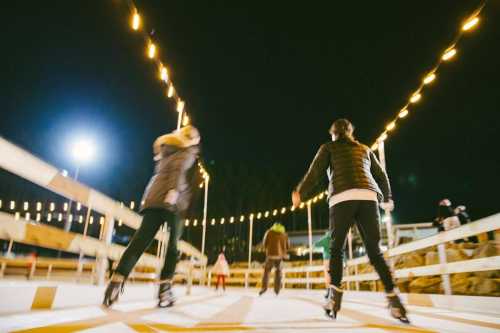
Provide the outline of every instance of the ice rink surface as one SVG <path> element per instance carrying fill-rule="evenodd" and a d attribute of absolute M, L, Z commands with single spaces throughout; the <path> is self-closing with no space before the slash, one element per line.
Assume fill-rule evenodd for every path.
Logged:
<path fill-rule="evenodd" d="M 427 307 L 409 306 L 411 325 L 405 325 L 390 317 L 383 297 L 378 301 L 369 301 L 362 299 L 345 301 L 337 320 L 330 320 L 324 315 L 321 307 L 324 301 L 322 292 L 316 291 L 286 290 L 276 297 L 271 290 L 259 298 L 254 290 L 230 289 L 224 293 L 206 289 L 196 289 L 192 296 L 186 296 L 178 289 L 179 298 L 174 308 L 158 309 L 153 301 L 141 302 L 118 302 L 111 310 L 96 306 L 70 307 L 51 311 L 34 311 L 0 316 L 0 332 L 84 332 L 88 333 L 107 332 L 276 332 L 284 333 L 293 332 L 299 333 L 348 332 L 455 332 L 467 333 L 488 332 L 500 332 L 500 320 L 497 316 L 468 312 L 461 312 Z"/>

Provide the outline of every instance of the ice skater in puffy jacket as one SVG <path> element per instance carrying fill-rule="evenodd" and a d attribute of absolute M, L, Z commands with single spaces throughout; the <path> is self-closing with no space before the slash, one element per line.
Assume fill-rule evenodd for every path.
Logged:
<path fill-rule="evenodd" d="M 403 322 L 409 323 L 405 309 L 396 293 L 392 275 L 379 247 L 380 236 L 379 227 L 380 220 L 379 209 L 379 200 L 389 206 L 393 206 L 390 186 L 388 178 L 373 152 L 366 146 L 355 140 L 353 135 L 354 127 L 347 119 L 339 119 L 334 122 L 330 130 L 333 141 L 326 143 L 321 146 L 308 171 L 303 179 L 292 194 L 293 205 L 298 206 L 303 198 L 307 198 L 318 190 L 317 186 L 330 169 L 329 199 L 330 215 L 330 221 L 334 231 L 332 235 L 330 267 L 331 284 L 330 289 L 330 299 L 325 306 L 326 315 L 335 318 L 340 309 L 343 292 L 341 288 L 342 272 L 342 264 L 344 253 L 344 246 L 349 229 L 356 224 L 365 245 L 368 256 L 384 285 L 389 305 L 391 315 Z"/>
<path fill-rule="evenodd" d="M 166 222 L 169 228 L 170 234 L 165 261 L 160 276 L 158 298 L 158 307 L 165 307 L 172 306 L 175 300 L 172 290 L 172 280 L 175 270 L 178 256 L 177 243 L 181 235 L 183 225 L 182 220 L 190 207 L 194 191 L 198 188 L 197 184 L 202 181 L 197 168 L 200 151 L 200 136 L 196 127 L 188 126 L 157 138 L 153 145 L 154 159 L 156 163 L 154 173 L 145 190 L 142 200 L 141 212 L 144 216 L 141 225 L 134 235 L 122 256 L 106 289 L 103 304 L 108 307 L 117 301 L 127 278 L 142 254 L 150 245 L 161 226 Z"/>
<path fill-rule="evenodd" d="M 289 241 L 288 236 L 283 225 L 279 223 L 274 223 L 272 227 L 268 230 L 266 232 L 263 239 L 263 243 L 266 254 L 266 259 L 264 268 L 264 272 L 262 280 L 262 285 L 259 296 L 267 292 L 270 273 L 273 267 L 275 268 L 274 287 L 275 294 L 278 295 L 281 289 L 282 267 L 282 260 L 288 258 Z"/>

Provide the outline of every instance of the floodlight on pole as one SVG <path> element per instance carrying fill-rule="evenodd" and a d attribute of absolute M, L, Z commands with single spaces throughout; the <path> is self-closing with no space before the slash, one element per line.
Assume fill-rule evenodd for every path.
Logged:
<path fill-rule="evenodd" d="M 71 148 L 72 157 L 79 163 L 86 162 L 90 160 L 94 157 L 95 153 L 95 146 L 93 142 L 89 139 L 85 138 L 81 138 L 76 140 L 73 144 Z"/>

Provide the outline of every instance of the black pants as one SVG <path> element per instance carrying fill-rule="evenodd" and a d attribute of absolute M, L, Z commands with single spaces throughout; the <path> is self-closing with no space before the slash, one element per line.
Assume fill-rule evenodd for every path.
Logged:
<path fill-rule="evenodd" d="M 394 288 L 394 284 L 390 270 L 379 247 L 380 238 L 379 223 L 380 218 L 379 214 L 378 203 L 374 201 L 351 200 L 339 203 L 330 208 L 330 220 L 334 225 L 332 234 L 330 267 L 331 283 L 340 288 L 342 279 L 344 250 L 348 232 L 351 227 L 356 224 L 365 245 L 366 251 L 371 263 L 377 272 L 384 285 L 386 292 L 392 292 Z"/>
<path fill-rule="evenodd" d="M 269 281 L 269 276 L 271 271 L 273 267 L 275 268 L 274 287 L 275 292 L 278 294 L 281 288 L 281 283 L 282 273 L 281 266 L 282 260 L 280 259 L 272 259 L 266 258 L 263 277 L 262 280 L 262 290 L 267 290 Z"/>
<path fill-rule="evenodd" d="M 115 271 L 123 276 L 128 277 L 128 276 L 143 253 L 150 245 L 163 223 L 167 222 L 170 232 L 167 250 L 164 264 L 160 276 L 161 280 L 170 279 L 174 276 L 178 255 L 177 244 L 182 232 L 182 223 L 175 214 L 165 209 L 150 208 L 145 210 L 143 220 L 141 225 L 134 235 L 128 246 L 123 254 Z"/>

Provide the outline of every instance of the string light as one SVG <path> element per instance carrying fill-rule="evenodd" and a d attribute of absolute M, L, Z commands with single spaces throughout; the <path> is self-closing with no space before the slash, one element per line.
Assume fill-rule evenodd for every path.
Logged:
<path fill-rule="evenodd" d="M 3 202 L 0 198 L 0 209 L 1 209 L 3 205 Z"/>
<path fill-rule="evenodd" d="M 167 97 L 171 98 L 175 96 L 177 102 L 176 111 L 180 113 L 177 127 L 189 125 L 189 117 L 184 113 L 185 103 L 175 92 L 174 86 L 172 82 L 168 82 L 168 72 L 160 62 L 161 66 L 160 78 L 164 81 L 168 83 Z M 422 81 L 422 85 L 418 88 L 417 92 L 410 96 L 409 103 L 417 103 L 422 97 L 420 91 L 424 85 L 428 85 L 435 80 L 436 76 L 435 72 L 441 63 L 438 63 L 429 74 L 424 77 Z M 469 31 L 478 24 L 479 20 L 478 16 L 484 5 L 484 1 L 480 8 L 475 11 L 461 26 L 461 31 Z M 461 37 L 460 32 L 449 48 L 441 55 L 441 61 L 446 61 L 454 57 L 457 53 L 455 46 Z M 385 131 L 377 138 L 381 142 L 385 141 L 388 137 L 388 132 L 392 131 L 396 126 L 396 120 L 394 120 L 385 126 Z M 135 8 L 132 14 L 132 28 L 137 31 L 140 28 L 141 20 Z M 148 58 L 155 58 L 157 55 L 156 45 L 148 38 Z M 404 119 L 410 112 L 405 107 L 398 112 L 397 119 Z M 315 203 L 323 198 L 323 194 L 328 195 L 328 191 L 324 191 L 321 196 L 318 195 L 308 201 L 308 204 Z M 200 168 L 204 179 L 208 181 L 208 177 L 200 164 Z M 378 148 L 378 141 L 371 146 L 374 150 Z M 257 213 L 257 219 L 262 218 L 262 213 Z M 277 208 L 272 212 L 274 217 L 277 213 Z M 286 208 L 282 208 L 282 214 L 286 213 Z M 265 217 L 269 217 L 269 211 L 266 211 Z M 245 217 L 243 214 L 239 220 L 243 221 Z M 299 208 L 304 208 L 304 203 L 301 203 Z M 295 207 L 289 208 L 292 213 L 295 209 Z M 215 219 L 212 219 L 212 224 L 215 224 Z M 253 213 L 249 216 L 253 218 Z M 202 183 L 199 187 L 203 187 Z M 220 221 L 224 221 L 223 217 Z"/>
<path fill-rule="evenodd" d="M 15 201 L 10 201 L 9 208 L 12 210 L 16 209 L 15 208 Z"/>
<path fill-rule="evenodd" d="M 231 216 L 230 221 L 231 224 L 234 223 L 234 217 L 232 217 Z"/>
<path fill-rule="evenodd" d="M 286 212 L 286 207 L 283 207 L 281 210 L 281 214 L 285 214 Z"/>
<path fill-rule="evenodd" d="M 174 86 L 170 79 L 168 70 L 166 66 L 159 60 L 155 62 L 159 67 L 160 80 L 168 84 L 167 93 L 168 98 L 172 98 L 176 94 Z M 187 115 L 183 115 L 185 104 L 178 95 L 176 97 L 177 101 L 176 110 L 178 111 L 179 115 L 178 123 L 177 128 L 178 130 L 181 126 L 186 126 L 190 124 L 190 120 Z M 131 22 L 130 23 L 133 30 L 137 31 L 142 28 L 142 20 L 137 8 L 132 0 Z M 147 41 L 147 48 L 146 52 L 148 58 L 153 59 L 158 57 L 158 48 L 150 36 L 143 32 L 144 36 Z M 144 27 L 143 31 L 147 31 Z M 154 31 L 154 28 L 149 30 Z"/>
<path fill-rule="evenodd" d="M 41 202 L 37 202 L 36 205 L 36 209 L 37 211 L 41 211 L 42 207 L 42 203 Z"/>
<path fill-rule="evenodd" d="M 193 227 L 194 225 L 196 227 L 198 223 L 198 221 L 196 218 L 193 223 Z"/>
<path fill-rule="evenodd" d="M 28 202 L 24 202 L 23 205 L 23 210 L 26 211 L 29 209 L 29 203 Z"/>
<path fill-rule="evenodd" d="M 136 11 L 132 16 L 131 25 L 133 30 L 137 31 L 140 27 L 141 19 L 140 20 L 140 16 Z"/>
<path fill-rule="evenodd" d="M 425 85 L 429 84 L 434 81 L 436 77 L 435 73 L 431 73 L 427 75 L 423 80 L 423 84 Z"/>
<path fill-rule="evenodd" d="M 172 98 L 174 94 L 174 89 L 175 91 L 173 84 L 170 84 L 167 91 L 167 97 Z"/>
<path fill-rule="evenodd" d="M 81 206 L 82 206 L 80 202 L 77 202 L 77 207 L 76 207 L 78 212 L 79 211 L 81 210 Z M 121 207 L 123 207 L 123 203 L 121 203 Z"/>
<path fill-rule="evenodd" d="M 278 212 L 277 209 L 274 209 L 273 212 L 273 216 L 276 216 Z"/>
<path fill-rule="evenodd" d="M 79 215 L 78 221 L 81 225 L 83 222 L 83 215 Z"/>
<path fill-rule="evenodd" d="M 390 123 L 386 126 L 387 131 L 388 130 L 389 131 L 393 130 L 396 126 L 396 124 L 394 121 Z"/>
<path fill-rule="evenodd" d="M 91 226 L 93 224 L 94 220 L 94 216 L 90 216 L 89 223 Z"/>
<path fill-rule="evenodd" d="M 150 42 L 148 46 L 148 57 L 151 59 L 155 58 L 156 54 L 156 45 L 154 43 Z"/>
<path fill-rule="evenodd" d="M 456 56 L 457 52 L 456 46 L 465 32 L 469 31 L 478 25 L 480 20 L 479 15 L 487 1 L 482 1 L 478 8 L 470 15 L 466 21 L 462 23 L 455 37 L 448 48 L 441 54 L 437 61 L 437 63 L 424 77 L 421 84 L 417 89 L 416 93 L 411 96 L 409 100 L 409 104 L 417 103 L 421 98 L 420 90 L 431 83 L 436 79 L 436 73 L 440 66 L 440 65 Z M 387 137 L 389 132 L 396 127 L 396 120 L 394 120 L 386 126 L 385 131 L 377 140 L 384 141 Z M 398 112 L 397 119 L 404 119 L 409 113 L 406 105 Z M 380 142 L 374 142 L 371 147 L 372 150 L 377 150 Z"/>
<path fill-rule="evenodd" d="M 135 207 L 135 203 L 136 202 L 132 201 L 130 203 L 130 209 L 132 209 L 132 211 Z"/>
<path fill-rule="evenodd" d="M 28 211 L 25 215 L 25 220 L 28 221 L 30 220 L 30 214 Z"/>
<path fill-rule="evenodd" d="M 63 217 L 62 213 L 59 213 L 58 216 L 58 221 L 61 222 L 62 222 L 63 218 Z"/>
<path fill-rule="evenodd" d="M 471 29 L 477 25 L 479 21 L 479 18 L 476 16 L 471 18 L 463 24 L 462 29 L 463 31 L 467 31 Z"/>
<path fill-rule="evenodd" d="M 455 56 L 457 52 L 455 48 L 451 48 L 447 50 L 446 50 L 442 57 L 442 59 L 443 61 L 447 61 L 454 57 Z"/>
<path fill-rule="evenodd" d="M 68 210 L 68 204 L 66 201 L 63 206 L 63 210 L 66 211 Z"/>
<path fill-rule="evenodd" d="M 38 213 L 36 215 L 36 222 L 40 222 L 41 220 L 41 215 L 42 214 Z"/>
<path fill-rule="evenodd" d="M 51 222 L 52 218 L 52 214 L 50 213 L 48 213 L 47 216 L 47 221 L 50 222 Z"/>
<path fill-rule="evenodd" d="M 120 218 L 118 221 L 118 226 L 122 226 L 123 222 Z"/>
<path fill-rule="evenodd" d="M 186 219 L 185 221 L 185 225 L 186 227 L 189 226 L 189 219 Z"/>
<path fill-rule="evenodd" d="M 404 108 L 406 109 L 401 110 L 399 114 L 398 115 L 399 119 L 400 117 L 401 119 L 406 117 L 409 113 L 408 109 Z"/>
<path fill-rule="evenodd" d="M 53 202 L 51 202 L 49 206 L 49 209 L 52 213 L 55 209 L 55 203 Z"/>
<path fill-rule="evenodd" d="M 160 79 L 166 83 L 167 83 L 169 78 L 168 73 L 168 72 L 167 68 L 162 65 L 160 67 Z"/>
<path fill-rule="evenodd" d="M 242 214 L 240 217 L 240 222 L 244 222 L 245 218 L 244 214 L 243 216 Z"/>
<path fill-rule="evenodd" d="M 413 104 L 418 102 L 421 98 L 421 94 L 417 92 L 418 93 L 414 93 L 410 99 L 410 103 L 414 103 Z"/>
<path fill-rule="evenodd" d="M 19 220 L 20 218 L 20 213 L 19 212 L 15 212 L 15 220 Z"/>
<path fill-rule="evenodd" d="M 221 225 L 225 223 L 225 218 L 221 218 L 220 225 L 221 223 Z"/>
<path fill-rule="evenodd" d="M 214 217 L 211 221 L 211 225 L 215 225 L 215 219 Z"/>

